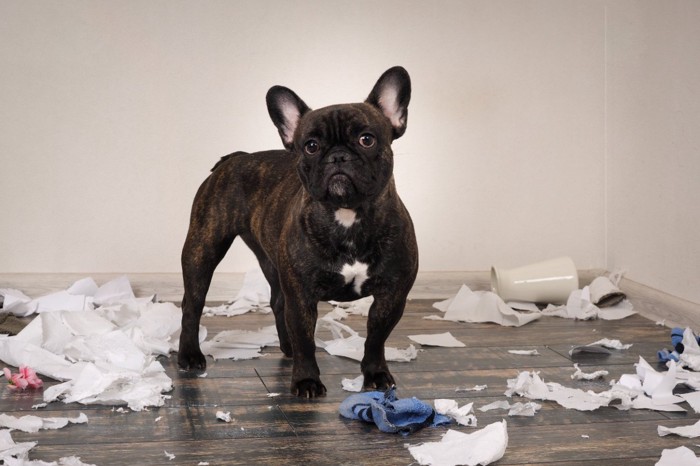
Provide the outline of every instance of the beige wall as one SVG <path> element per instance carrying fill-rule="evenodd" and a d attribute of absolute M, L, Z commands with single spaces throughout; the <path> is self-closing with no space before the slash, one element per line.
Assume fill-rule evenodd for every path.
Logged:
<path fill-rule="evenodd" d="M 531 1 L 300 1 L 182 1 L 61 2 L 5 1 L 0 3 L 0 165 L 3 175 L 0 184 L 0 272 L 177 272 L 192 196 L 214 162 L 227 152 L 281 147 L 264 105 L 264 93 L 273 84 L 288 85 L 313 107 L 363 99 L 382 70 L 399 63 L 411 72 L 414 91 L 407 134 L 395 143 L 397 184 L 417 226 L 422 270 L 485 270 L 493 264 L 510 266 L 564 254 L 572 256 L 580 269 L 626 266 L 630 277 L 698 302 L 698 264 L 687 253 L 698 225 L 695 203 L 699 192 L 690 169 L 697 171 L 697 104 L 698 48 L 688 46 L 700 14 L 681 2 Z M 244 271 L 255 262 L 239 243 L 220 266 L 220 271 Z M 674 157 L 673 169 L 663 173 L 667 182 L 656 183 L 658 173 Z M 674 65 L 667 74 L 656 69 L 663 65 Z M 647 178 L 652 184 L 648 191 L 640 183 Z M 640 108 L 639 96 L 650 99 Z"/>

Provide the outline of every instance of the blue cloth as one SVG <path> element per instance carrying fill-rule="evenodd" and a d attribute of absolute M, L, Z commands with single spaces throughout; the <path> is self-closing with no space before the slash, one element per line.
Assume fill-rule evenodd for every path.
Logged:
<path fill-rule="evenodd" d="M 684 346 L 682 342 L 685 329 L 677 327 L 672 329 L 671 336 L 671 341 L 673 350 L 670 351 L 665 348 L 657 352 L 657 355 L 660 362 L 679 361 L 679 357 L 684 351 Z M 700 337 L 695 336 L 696 340 L 700 343 Z"/>
<path fill-rule="evenodd" d="M 659 361 L 664 363 L 669 361 L 673 361 L 678 362 L 679 360 L 679 353 L 675 351 L 670 352 L 666 349 L 662 349 L 657 352 L 657 354 Z"/>
<path fill-rule="evenodd" d="M 428 426 L 446 425 L 451 422 L 450 418 L 436 413 L 431 406 L 416 398 L 397 399 L 395 392 L 395 386 L 385 392 L 376 391 L 366 392 L 349 396 L 340 404 L 339 411 L 342 416 L 348 418 L 376 424 L 379 429 L 383 432 L 407 435 Z"/>

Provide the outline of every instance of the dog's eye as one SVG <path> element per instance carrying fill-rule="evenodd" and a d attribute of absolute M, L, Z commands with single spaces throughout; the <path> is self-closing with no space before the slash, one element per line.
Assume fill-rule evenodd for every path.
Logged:
<path fill-rule="evenodd" d="M 374 135 L 367 133 L 363 133 L 360 137 L 359 141 L 360 145 L 366 148 L 370 148 L 374 146 L 376 139 Z"/>
<path fill-rule="evenodd" d="M 312 139 L 312 140 L 307 141 L 304 146 L 304 150 L 307 154 L 312 155 L 318 152 L 318 151 L 320 147 L 317 141 Z"/>

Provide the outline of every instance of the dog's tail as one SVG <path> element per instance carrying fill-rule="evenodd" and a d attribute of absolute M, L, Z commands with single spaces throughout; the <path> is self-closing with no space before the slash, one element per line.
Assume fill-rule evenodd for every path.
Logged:
<path fill-rule="evenodd" d="M 248 155 L 248 153 L 243 151 L 237 151 L 235 152 L 222 157 L 221 158 L 214 166 L 211 170 L 211 172 L 213 172 L 220 166 L 229 159 L 240 155 Z"/>

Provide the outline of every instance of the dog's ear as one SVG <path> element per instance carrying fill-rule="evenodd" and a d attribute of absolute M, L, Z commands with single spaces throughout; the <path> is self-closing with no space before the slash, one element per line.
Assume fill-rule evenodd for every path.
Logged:
<path fill-rule="evenodd" d="M 408 108 L 411 92 L 411 87 L 410 78 L 406 70 L 402 67 L 396 66 L 384 72 L 375 85 L 367 99 L 366 102 L 380 109 L 385 116 L 390 120 L 393 128 L 393 139 L 396 139 L 403 135 L 406 129 Z"/>
<path fill-rule="evenodd" d="M 285 148 L 291 150 L 293 143 L 293 139 L 294 133 L 302 116 L 311 109 L 292 91 L 286 87 L 278 86 L 274 86 L 267 92 L 266 99 L 269 114 L 273 122 L 278 129 L 280 135 Z"/>

